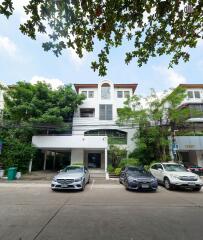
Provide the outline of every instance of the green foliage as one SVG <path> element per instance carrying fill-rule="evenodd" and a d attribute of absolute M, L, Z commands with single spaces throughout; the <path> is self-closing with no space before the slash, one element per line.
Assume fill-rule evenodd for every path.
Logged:
<path fill-rule="evenodd" d="M 115 168 L 114 172 L 115 174 L 115 175 L 119 176 L 121 172 L 121 168 Z"/>
<path fill-rule="evenodd" d="M 122 159 L 119 164 L 119 167 L 122 168 L 126 166 L 140 166 L 140 161 L 138 159 L 130 158 L 125 158 L 127 159 Z"/>
<path fill-rule="evenodd" d="M 75 93 L 70 85 L 62 87 L 56 90 L 52 90 L 50 86 L 40 82 L 34 85 L 24 82 L 19 82 L 14 85 L 4 89 L 4 97 L 5 103 L 4 108 L 3 125 L 1 122 L 0 139 L 3 139 L 3 148 L 2 155 L 0 155 L 0 160 L 4 165 L 5 169 L 11 166 L 16 166 L 18 170 L 24 172 L 28 170 L 28 165 L 31 158 L 35 159 L 35 150 L 31 145 L 32 136 L 35 134 L 46 134 L 50 131 L 60 132 L 61 131 L 68 131 L 70 127 L 67 121 L 71 121 L 73 115 L 74 109 L 76 109 L 79 104 L 81 104 L 84 97 Z"/>
<path fill-rule="evenodd" d="M 6 170 L 10 167 L 17 167 L 17 170 L 22 172 L 25 173 L 28 169 L 28 167 L 30 159 L 32 159 L 34 155 L 36 150 L 35 148 L 31 146 L 31 144 L 21 142 L 20 139 L 7 137 L 8 138 L 4 138 L 3 148 L 2 153 L 0 156 L 0 161 L 3 165 L 4 169 L 6 169 Z"/>
<path fill-rule="evenodd" d="M 114 167 L 110 164 L 108 164 L 107 169 L 107 170 L 109 173 L 113 173 L 114 171 Z"/>
<path fill-rule="evenodd" d="M 119 114 L 119 122 L 122 124 L 127 124 L 132 123 L 138 126 L 138 130 L 135 135 L 136 148 L 129 156 L 140 160 L 143 165 L 148 165 L 155 160 L 160 161 L 166 161 L 170 160 L 169 151 L 169 137 L 173 131 L 175 129 L 187 119 L 190 117 L 190 113 L 189 109 L 185 108 L 180 108 L 179 106 L 185 97 L 186 96 L 186 92 L 184 88 L 178 87 L 170 93 L 165 92 L 164 97 L 158 97 L 156 93 L 152 88 L 151 94 L 145 99 L 146 103 L 145 107 L 142 107 L 140 98 L 136 97 L 127 100 L 126 105 L 123 110 Z"/>
<path fill-rule="evenodd" d="M 70 121 L 74 111 L 84 98 L 84 96 L 76 94 L 73 90 L 71 85 L 63 86 L 56 90 L 54 90 L 48 85 L 44 83 L 40 82 L 34 85 L 30 83 L 23 82 L 19 82 L 15 85 L 7 88 L 4 95 L 5 103 L 4 115 L 4 119 L 9 121 L 10 120 L 14 123 L 25 123 L 34 125 L 59 126 L 63 127 L 64 122 Z"/>
<path fill-rule="evenodd" d="M 60 55 L 65 48 L 72 48 L 81 58 L 84 51 L 89 52 L 94 51 L 95 45 L 98 41 L 102 42 L 102 48 L 98 56 L 98 61 L 93 61 L 91 66 L 94 71 L 98 70 L 100 76 L 106 75 L 109 59 L 109 55 L 111 48 L 119 47 L 128 43 L 133 46 L 132 51 L 126 52 L 125 63 L 128 64 L 135 58 L 139 67 L 148 62 L 149 58 L 165 55 L 169 55 L 172 57 L 169 66 L 179 63 L 180 59 L 188 61 L 190 56 L 186 49 L 196 47 L 198 40 L 202 39 L 202 1 L 195 0 L 191 1 L 180 0 L 178 1 L 139 1 L 131 0 L 127 1 L 119 0 L 112 0 L 106 1 L 96 0 L 92 1 L 86 0 L 78 1 L 56 0 L 58 1 L 42 0 L 38 1 L 34 0 L 30 0 L 28 4 L 24 6 L 24 10 L 29 19 L 25 23 L 20 25 L 21 32 L 31 38 L 36 39 L 37 33 L 45 34 L 49 36 L 49 41 L 42 44 L 45 51 L 52 50 L 56 56 Z M 0 13 L 8 17 L 14 13 L 13 0 L 4 0 L 0 5 Z M 194 9 L 192 13 L 184 12 L 185 7 L 189 5 Z M 47 22 L 51 31 L 49 35 L 47 31 Z"/>
<path fill-rule="evenodd" d="M 108 152 L 108 157 L 112 164 L 112 165 L 114 168 L 118 166 L 121 160 L 122 159 L 126 157 L 127 153 L 128 152 L 124 149 L 119 148 L 119 147 L 114 145 L 110 145 L 110 148 Z"/>

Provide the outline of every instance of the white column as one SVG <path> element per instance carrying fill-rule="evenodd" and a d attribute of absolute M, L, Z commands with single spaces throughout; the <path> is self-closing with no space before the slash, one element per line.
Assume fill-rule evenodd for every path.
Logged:
<path fill-rule="evenodd" d="M 107 148 L 105 148 L 105 172 L 107 172 Z"/>
<path fill-rule="evenodd" d="M 29 163 L 29 173 L 31 173 L 32 169 L 32 160 L 33 162 L 32 158 Z"/>
<path fill-rule="evenodd" d="M 55 170 L 56 158 L 56 152 L 54 152 L 53 165 L 53 170 Z"/>
<path fill-rule="evenodd" d="M 47 151 L 45 149 L 44 157 L 44 161 L 43 170 L 46 170 L 46 166 L 47 156 Z"/>

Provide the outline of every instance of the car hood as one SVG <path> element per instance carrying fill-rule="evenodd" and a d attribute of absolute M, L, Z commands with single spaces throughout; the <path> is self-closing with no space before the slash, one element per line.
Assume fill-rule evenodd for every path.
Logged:
<path fill-rule="evenodd" d="M 146 175 L 139 176 L 133 175 L 129 175 L 128 177 L 134 178 L 136 181 L 136 179 L 139 180 L 137 179 L 142 180 L 149 180 L 156 179 L 152 176 L 150 176 L 146 174 Z"/>
<path fill-rule="evenodd" d="M 191 176 L 192 177 L 197 177 L 197 174 L 190 172 L 175 172 L 167 171 L 168 174 L 172 176 L 179 177 L 187 176 L 187 177 Z"/>
<path fill-rule="evenodd" d="M 83 173 L 72 173 L 62 172 L 55 176 L 56 179 L 74 179 L 78 178 L 83 177 Z"/>

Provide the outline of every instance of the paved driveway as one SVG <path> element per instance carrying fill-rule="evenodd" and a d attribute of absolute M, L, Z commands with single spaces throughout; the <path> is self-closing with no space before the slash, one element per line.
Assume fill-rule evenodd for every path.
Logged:
<path fill-rule="evenodd" d="M 194 240 L 203 238 L 203 191 L 198 193 L 174 191 L 170 192 L 161 187 L 156 193 L 129 192 L 125 190 L 123 186 L 115 182 L 99 182 L 94 180 L 91 184 L 88 185 L 84 192 L 52 192 L 47 183 L 0 183 L 0 240 L 94 240 L 160 240 Z"/>

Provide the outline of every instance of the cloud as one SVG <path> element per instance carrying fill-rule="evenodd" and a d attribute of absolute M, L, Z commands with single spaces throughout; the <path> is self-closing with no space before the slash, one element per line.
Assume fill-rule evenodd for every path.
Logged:
<path fill-rule="evenodd" d="M 13 4 L 15 11 L 19 16 L 20 18 L 20 23 L 23 23 L 27 21 L 28 19 L 28 14 L 27 16 L 23 7 L 24 6 L 26 6 L 29 2 L 29 0 L 20 0 L 22 1 L 17 0 L 13 0 Z"/>
<path fill-rule="evenodd" d="M 164 80 L 167 84 L 168 82 L 169 87 L 175 87 L 180 84 L 186 82 L 186 78 L 184 76 L 177 72 L 173 69 L 168 69 L 167 67 L 161 66 L 152 66 L 153 70 L 160 74 L 160 75 L 164 77 L 163 81 Z"/>
<path fill-rule="evenodd" d="M 14 56 L 17 50 L 17 48 L 14 42 L 13 42 L 7 37 L 0 36 L 0 53 L 1 51 L 5 52 L 11 56 Z"/>
<path fill-rule="evenodd" d="M 46 78 L 42 76 L 33 76 L 31 80 L 30 81 L 31 84 L 36 84 L 38 82 L 43 82 L 47 84 L 50 84 L 52 88 L 53 89 L 57 89 L 59 87 L 64 85 L 64 83 L 60 80 L 56 78 Z"/>

